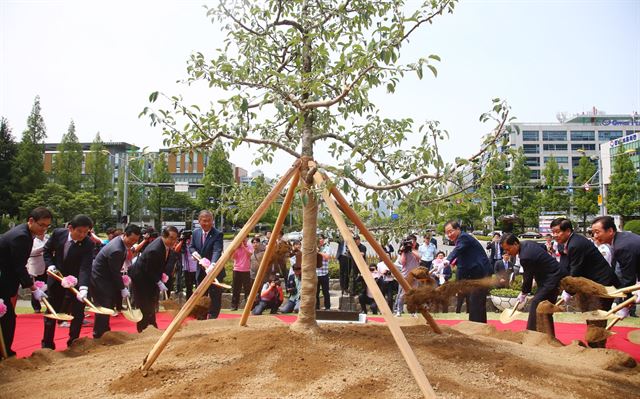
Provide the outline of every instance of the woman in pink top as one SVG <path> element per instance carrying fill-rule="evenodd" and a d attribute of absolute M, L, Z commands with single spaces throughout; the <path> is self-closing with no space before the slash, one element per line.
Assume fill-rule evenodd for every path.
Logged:
<path fill-rule="evenodd" d="M 233 257 L 234 261 L 232 287 L 232 293 L 231 310 L 238 310 L 240 295 L 241 288 L 244 292 L 245 304 L 249 299 L 251 288 L 250 270 L 251 266 L 251 255 L 253 254 L 254 250 L 253 246 L 248 242 L 246 236 L 241 244 L 234 252 Z"/>

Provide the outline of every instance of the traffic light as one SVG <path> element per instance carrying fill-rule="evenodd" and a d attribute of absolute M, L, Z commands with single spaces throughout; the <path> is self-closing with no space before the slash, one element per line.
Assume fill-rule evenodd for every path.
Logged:
<path fill-rule="evenodd" d="M 536 189 L 544 190 L 548 190 L 552 188 L 552 186 L 550 185 L 539 184 L 534 187 Z"/>
<path fill-rule="evenodd" d="M 510 190 L 511 188 L 512 187 L 508 184 L 497 184 L 493 186 L 494 189 L 499 190 Z"/>

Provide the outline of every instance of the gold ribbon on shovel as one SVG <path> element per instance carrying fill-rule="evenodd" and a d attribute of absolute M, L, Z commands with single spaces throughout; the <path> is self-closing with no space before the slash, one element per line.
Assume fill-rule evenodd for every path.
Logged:
<path fill-rule="evenodd" d="M 114 310 L 105 307 L 99 306 L 94 305 L 88 298 L 84 298 L 83 302 L 90 308 L 86 309 L 90 312 L 100 314 L 111 316 L 115 316 L 116 314 Z M 46 273 L 55 279 L 61 282 L 64 276 L 58 271 L 52 272 L 48 270 Z M 77 296 L 79 292 L 75 287 L 69 287 L 73 294 Z"/>

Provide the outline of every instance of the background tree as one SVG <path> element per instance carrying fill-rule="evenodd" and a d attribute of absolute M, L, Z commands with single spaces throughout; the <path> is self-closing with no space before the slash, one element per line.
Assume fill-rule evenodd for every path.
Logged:
<path fill-rule="evenodd" d="M 598 193 L 592 188 L 586 189 L 581 186 L 585 184 L 589 184 L 591 179 L 596 174 L 596 166 L 590 161 L 588 157 L 582 156 L 576 171 L 577 176 L 574 179 L 575 190 L 574 188 L 574 204 L 576 213 L 582 217 L 583 232 L 586 232 L 587 216 L 597 214 L 598 210 L 597 199 Z"/>
<path fill-rule="evenodd" d="M 0 214 L 16 215 L 18 210 L 16 204 L 12 199 L 12 193 L 14 189 L 11 184 L 12 166 L 17 153 L 17 144 L 12 136 L 12 132 L 7 119 L 3 117 L 0 120 Z"/>
<path fill-rule="evenodd" d="M 99 217 L 95 220 L 96 226 L 99 223 L 106 223 L 111 217 L 111 209 L 114 203 L 113 192 L 113 169 L 110 162 L 108 152 L 98 133 L 97 133 L 90 147 L 90 152 L 86 154 L 85 163 L 85 179 L 84 190 L 100 198 L 100 205 L 97 213 Z"/>
<path fill-rule="evenodd" d="M 613 172 L 611 175 L 611 182 L 608 187 L 606 201 L 609 214 L 616 214 L 620 215 L 623 226 L 626 219 L 630 216 L 639 212 L 640 208 L 640 179 L 631 159 L 629 155 L 625 153 L 621 145 L 614 159 Z"/>
<path fill-rule="evenodd" d="M 21 141 L 18 146 L 18 150 L 11 169 L 12 175 L 13 198 L 15 203 L 20 203 L 24 196 L 33 192 L 44 185 L 46 181 L 46 177 L 43 166 L 44 140 L 46 137 L 46 127 L 41 113 L 40 98 L 36 96 L 32 110 L 27 122 L 27 128 L 23 133 Z"/>
<path fill-rule="evenodd" d="M 480 171 L 474 171 L 474 173 L 479 173 L 483 175 L 483 179 L 476 193 L 481 199 L 480 207 L 483 214 L 491 215 L 491 202 L 493 198 L 496 205 L 494 207 L 494 226 L 498 226 L 501 224 L 498 221 L 501 215 L 511 214 L 511 199 L 506 197 L 512 196 L 512 192 L 509 190 L 494 189 L 494 196 L 492 199 L 491 191 L 493 186 L 501 184 L 508 185 L 509 176 L 507 172 L 508 160 L 505 153 L 491 158 L 488 162 L 485 168 Z"/>
<path fill-rule="evenodd" d="M 514 154 L 512 160 L 512 166 L 509 180 L 512 188 L 512 192 L 515 197 L 515 201 L 512 201 L 513 213 L 521 220 L 520 231 L 524 231 L 526 226 L 534 226 L 538 224 L 538 199 L 535 192 L 531 186 L 530 179 L 530 169 L 526 164 L 523 150 L 520 147 Z"/>
<path fill-rule="evenodd" d="M 34 208 L 38 206 L 45 206 L 51 210 L 54 216 L 53 221 L 53 226 L 61 226 L 70 220 L 77 214 L 87 214 L 93 218 L 97 218 L 99 210 L 100 199 L 94 195 L 90 193 L 82 191 L 78 192 L 72 192 L 68 190 L 62 185 L 54 183 L 47 183 L 41 188 L 26 196 L 20 207 L 20 209 L 23 219 Z"/>
<path fill-rule="evenodd" d="M 551 187 L 542 191 L 540 205 L 545 211 L 559 211 L 568 212 L 570 204 L 569 198 L 566 191 L 567 183 L 567 179 L 564 173 L 564 169 L 560 167 L 555 158 L 552 156 L 545 161 L 545 165 L 542 174 L 546 185 Z"/>
<path fill-rule="evenodd" d="M 227 154 L 222 144 L 217 143 L 208 154 L 208 162 L 204 172 L 204 176 L 202 180 L 203 187 L 197 190 L 196 199 L 197 204 L 200 209 L 207 209 L 211 207 L 212 201 L 219 201 L 222 197 L 223 191 L 229 191 L 234 183 L 233 167 L 229 161 Z"/>
<path fill-rule="evenodd" d="M 75 123 L 71 120 L 67 133 L 62 136 L 61 142 L 57 149 L 58 153 L 54 156 L 54 162 L 52 166 L 52 174 L 54 182 L 63 186 L 72 192 L 76 192 L 81 189 L 82 177 L 82 170 L 83 154 L 82 147 L 78 140 L 76 133 Z"/>
<path fill-rule="evenodd" d="M 482 114 L 481 121 L 495 120 L 497 128 L 483 140 L 481 151 L 465 159 L 457 159 L 455 165 L 445 163 L 438 151 L 438 142 L 449 135 L 433 120 L 416 129 L 411 118 L 395 119 L 384 117 L 369 96 L 377 87 L 393 94 L 401 77 L 411 72 L 422 78 L 425 67 L 436 75 L 434 64 L 440 58 L 435 54 L 405 63 L 400 62 L 400 50 L 420 27 L 432 23 L 437 16 L 454 10 L 455 0 L 373 2 L 361 0 L 288 1 L 269 0 L 260 3 L 221 1 L 216 8 L 207 10 L 209 18 L 219 21 L 227 35 L 223 47 L 212 56 L 197 52 L 188 61 L 188 85 L 201 80 L 221 90 L 227 96 L 204 110 L 184 103 L 181 96 L 162 96 L 168 103 L 166 109 L 152 110 L 147 108 L 141 113 L 149 115 L 152 125 L 162 125 L 169 145 L 189 147 L 208 146 L 222 139 L 234 149 L 242 143 L 259 144 L 254 163 L 271 162 L 282 154 L 289 154 L 292 159 L 314 159 L 314 148 L 323 141 L 322 154 L 332 159 L 328 163 L 316 160 L 342 190 L 356 197 L 362 188 L 366 199 L 376 204 L 379 197 L 405 198 L 410 191 L 422 192 L 415 199 L 437 201 L 433 193 L 436 187 L 449 179 L 454 171 L 496 149 L 496 141 L 503 136 L 509 113 L 508 108 L 500 99 L 494 99 L 492 113 Z M 307 163 L 302 162 L 303 234 L 302 301 L 298 318 L 293 328 L 315 328 L 315 256 L 318 206 L 315 188 Z M 158 100 L 159 92 L 150 95 L 151 102 Z"/>
<path fill-rule="evenodd" d="M 214 209 L 217 215 L 224 209 L 225 215 L 229 215 L 232 220 L 233 224 L 243 225 L 248 220 L 271 190 L 273 186 L 266 182 L 264 176 L 257 176 L 248 184 L 240 184 L 229 187 L 223 196 L 209 205 L 210 208 Z M 279 207 L 274 202 L 260 220 L 261 223 L 273 226 L 277 218 Z"/>
<path fill-rule="evenodd" d="M 173 207 L 172 196 L 174 190 L 173 186 L 169 187 L 158 186 L 150 188 L 147 204 L 148 202 L 149 209 L 154 218 L 156 231 L 160 231 L 162 226 L 162 207 Z M 174 182 L 169 172 L 165 153 L 159 153 L 155 160 L 153 171 L 151 178 L 151 183 L 172 183 Z"/>

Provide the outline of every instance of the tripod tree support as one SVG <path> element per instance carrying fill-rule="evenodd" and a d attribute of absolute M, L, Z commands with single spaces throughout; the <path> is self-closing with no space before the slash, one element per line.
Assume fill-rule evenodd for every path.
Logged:
<path fill-rule="evenodd" d="M 393 263 L 387 254 L 362 221 L 354 210 L 352 209 L 347 201 L 337 189 L 336 187 L 329 184 L 331 193 L 346 216 L 349 219 L 357 226 L 360 232 L 366 239 L 378 256 L 385 264 L 402 287 L 407 293 L 412 287 Z M 431 328 L 436 334 L 441 334 L 442 331 L 429 312 L 425 308 L 421 308 L 420 312 Z M 322 176 L 323 180 L 330 184 L 328 177 Z"/>
<path fill-rule="evenodd" d="M 263 201 L 241 230 L 235 237 L 227 250 L 222 255 L 216 263 L 214 268 L 204 279 L 198 286 L 189 299 L 175 317 L 143 361 L 141 370 L 146 373 L 150 368 L 176 332 L 177 332 L 181 324 L 194 307 L 197 302 L 207 291 L 209 287 L 214 281 L 232 255 L 234 251 L 257 224 L 268 208 L 276 199 L 292 177 L 298 170 L 301 161 L 297 160 L 292 166 L 282 177 Z"/>
<path fill-rule="evenodd" d="M 389 329 L 420 389 L 426 398 L 435 398 L 436 396 L 422 368 L 392 313 L 383 295 L 372 276 L 364 259 L 362 256 L 355 256 L 354 259 L 359 270 L 366 284 L 370 289 L 378 306 L 382 313 Z M 322 195 L 325 202 L 341 234 L 351 253 L 359 253 L 358 247 L 353 238 L 336 204 L 332 199 L 328 190 L 324 189 Z M 318 187 L 325 181 L 323 177 L 320 173 L 316 172 L 313 179 Z M 351 209 L 348 206 L 344 209 Z"/>
<path fill-rule="evenodd" d="M 275 250 L 277 241 L 276 239 L 270 239 L 264 253 L 249 296 L 247 299 L 240 322 L 240 326 L 246 326 L 249 315 L 251 311 L 253 300 L 256 296 L 266 273 L 271 257 Z M 272 231 L 272 237 L 279 237 L 281 231 L 285 220 L 293 200 L 296 189 L 298 185 L 300 174 L 298 171 L 294 176 L 281 208 L 279 214 Z"/>

